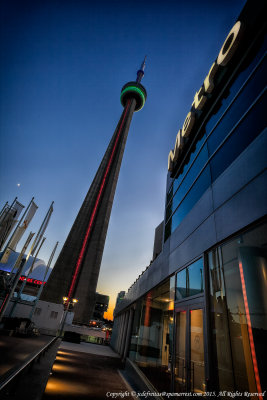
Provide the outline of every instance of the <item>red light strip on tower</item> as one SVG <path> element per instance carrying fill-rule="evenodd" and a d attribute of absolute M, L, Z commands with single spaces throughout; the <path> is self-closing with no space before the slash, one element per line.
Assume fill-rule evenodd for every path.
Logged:
<path fill-rule="evenodd" d="M 93 211 L 91 215 L 87 230 L 84 238 L 82 246 L 76 265 L 75 271 L 72 280 L 68 295 L 68 299 L 72 298 L 74 288 L 78 275 L 84 255 L 89 236 L 91 232 L 92 227 L 98 207 L 100 200 L 106 181 L 114 156 L 116 149 L 121 133 L 121 132 L 125 119 L 131 100 L 128 100 L 127 104 L 125 108 L 124 115 L 117 135 L 108 164 L 104 175 L 96 201 Z"/>
<path fill-rule="evenodd" d="M 259 374 L 256 355 L 254 341 L 253 337 L 251 321 L 250 316 L 246 289 L 244 275 L 243 269 L 242 262 L 239 262 L 239 266 L 241 281 L 243 296 L 244 302 L 247 321 L 249 337 L 252 358 L 255 377 L 256 382 L 257 390 L 259 394 L 263 392 L 262 391 Z M 263 399 L 262 395 L 259 395 L 259 399 L 263 400 Z"/>
<path fill-rule="evenodd" d="M 0 314 L 6 302 L 8 295 L 9 294 L 7 294 L 2 304 L 0 310 Z"/>

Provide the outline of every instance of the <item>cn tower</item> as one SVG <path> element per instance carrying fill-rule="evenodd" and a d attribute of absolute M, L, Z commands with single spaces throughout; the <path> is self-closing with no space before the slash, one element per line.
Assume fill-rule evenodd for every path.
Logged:
<path fill-rule="evenodd" d="M 63 297 L 68 297 L 69 301 L 74 298 L 79 299 L 74 308 L 74 323 L 88 324 L 94 311 L 95 295 L 102 258 L 109 221 L 123 154 L 133 113 L 142 109 L 145 103 L 147 95 L 144 86 L 140 83 L 144 75 L 145 59 L 137 73 L 137 79 L 124 85 L 121 91 L 120 100 L 123 107 L 123 111 L 117 126 L 79 212 L 75 220 L 42 294 L 41 300 L 52 302 L 60 304 Z"/>

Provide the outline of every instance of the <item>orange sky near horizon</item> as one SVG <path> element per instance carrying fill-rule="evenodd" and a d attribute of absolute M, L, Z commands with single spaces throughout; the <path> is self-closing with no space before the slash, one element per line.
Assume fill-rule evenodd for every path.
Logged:
<path fill-rule="evenodd" d="M 104 314 L 104 318 L 109 320 L 113 320 L 113 313 L 115 306 L 115 302 L 111 302 L 109 305 L 108 309 Z"/>

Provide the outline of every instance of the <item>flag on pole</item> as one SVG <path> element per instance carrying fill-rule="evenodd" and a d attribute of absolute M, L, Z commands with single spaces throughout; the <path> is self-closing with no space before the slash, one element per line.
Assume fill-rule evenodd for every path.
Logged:
<path fill-rule="evenodd" d="M 5 210 L 7 205 L 8 205 L 8 203 L 7 201 L 1 210 L 0 213 L 0 219 L 1 221 L 1 217 Z"/>
<path fill-rule="evenodd" d="M 16 247 L 18 243 L 21 239 L 28 226 L 36 212 L 38 207 L 34 202 L 33 199 L 28 207 L 28 211 L 22 218 L 23 218 L 18 225 L 11 238 L 7 245 L 3 255 L 0 262 L 3 263 L 7 263 L 9 257 L 12 251 L 16 251 Z"/>
<path fill-rule="evenodd" d="M 50 219 L 53 212 L 53 203 L 55 202 L 52 202 L 50 207 L 45 217 L 37 234 L 32 247 L 31 251 L 31 255 L 33 256 L 38 246 L 41 241 L 47 227 Z"/>
<path fill-rule="evenodd" d="M 14 270 L 16 273 L 19 268 L 22 260 L 24 256 L 24 254 L 31 240 L 35 234 L 36 233 L 31 232 L 30 233 L 24 245 L 24 246 L 21 251 L 12 269 L 11 274 Z"/>
<path fill-rule="evenodd" d="M 23 205 L 15 199 L 11 205 L 7 204 L 0 217 L 0 251 L 15 225 L 18 221 L 18 218 L 21 212 L 24 207 L 24 205 Z"/>
<path fill-rule="evenodd" d="M 30 223 L 36 212 L 38 208 L 38 206 L 33 202 L 32 202 L 27 214 L 25 217 L 24 221 L 22 223 L 18 228 L 18 230 L 12 239 L 9 245 L 9 249 L 10 248 L 14 251 L 16 251 L 16 247 Z"/>

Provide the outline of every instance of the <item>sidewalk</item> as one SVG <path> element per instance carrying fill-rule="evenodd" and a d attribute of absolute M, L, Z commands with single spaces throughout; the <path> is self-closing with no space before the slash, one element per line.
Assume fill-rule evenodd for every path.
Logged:
<path fill-rule="evenodd" d="M 121 361 L 118 355 L 107 346 L 98 345 L 87 343 L 76 344 L 67 342 L 62 342 L 58 350 L 56 358 L 42 400 L 60 400 L 85 399 L 95 399 L 93 400 L 113 398 L 110 394 L 115 393 L 119 393 L 123 394 L 128 392 L 125 397 L 129 399 L 133 399 L 130 395 L 130 389 L 117 370 L 122 367 Z M 117 398 L 122 397 L 120 394 Z"/>

